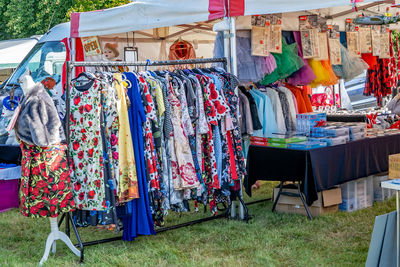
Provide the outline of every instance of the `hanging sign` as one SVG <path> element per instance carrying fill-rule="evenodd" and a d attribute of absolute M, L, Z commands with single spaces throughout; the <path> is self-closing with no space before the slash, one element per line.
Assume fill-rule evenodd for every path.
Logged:
<path fill-rule="evenodd" d="M 269 31 L 269 27 L 252 26 L 251 37 L 251 51 L 253 56 L 269 56 L 268 47 L 270 41 L 269 38 L 270 36 Z"/>
<path fill-rule="evenodd" d="M 361 53 L 371 53 L 372 51 L 372 37 L 371 30 L 370 26 L 366 26 L 362 25 L 364 26 L 360 26 L 359 30 L 359 34 L 360 46 Z"/>
<path fill-rule="evenodd" d="M 254 26 L 264 27 L 267 23 L 267 15 L 252 15 L 251 18 L 251 25 Z"/>
<path fill-rule="evenodd" d="M 350 53 L 357 57 L 361 57 L 360 41 L 359 36 L 359 27 L 353 23 L 351 19 L 346 19 L 346 31 L 347 47 Z"/>
<path fill-rule="evenodd" d="M 342 65 L 341 50 L 339 27 L 338 25 L 328 25 L 328 31 L 329 39 L 328 37 L 329 47 L 329 55 L 331 62 L 332 65 Z"/>
<path fill-rule="evenodd" d="M 328 41 L 328 36 L 326 32 L 320 32 L 319 34 L 318 32 L 319 44 L 319 57 L 315 58 L 317 60 L 329 60 L 329 56 Z"/>
<path fill-rule="evenodd" d="M 270 15 L 266 15 L 266 23 L 271 25 L 270 26 L 270 35 L 268 47 L 269 52 L 273 53 L 277 53 L 281 54 L 282 52 L 282 14 L 272 14 Z"/>
<path fill-rule="evenodd" d="M 380 47 L 381 51 L 379 58 L 384 59 L 390 58 L 390 31 L 388 26 L 382 26 L 381 28 L 380 43 Z"/>
<path fill-rule="evenodd" d="M 372 51 L 373 56 L 380 56 L 381 51 L 381 47 L 380 42 L 381 44 L 380 35 L 380 30 L 381 26 L 377 25 L 372 25 L 371 30 L 372 49 Z"/>
<path fill-rule="evenodd" d="M 319 33 L 318 24 L 318 15 L 309 15 L 307 16 L 299 16 L 299 22 L 301 39 L 303 54 L 303 58 L 307 59 L 311 58 L 315 58 L 319 57 L 319 42 L 318 31 Z"/>
<path fill-rule="evenodd" d="M 102 53 L 101 47 L 99 42 L 97 36 L 94 36 L 90 37 L 86 37 L 82 38 L 82 42 L 84 50 L 85 56 L 92 56 L 101 55 Z"/>
<path fill-rule="evenodd" d="M 329 38 L 329 52 L 332 66 L 333 65 L 340 65 L 342 64 L 341 53 L 341 46 L 340 41 L 339 39 L 335 39 Z"/>

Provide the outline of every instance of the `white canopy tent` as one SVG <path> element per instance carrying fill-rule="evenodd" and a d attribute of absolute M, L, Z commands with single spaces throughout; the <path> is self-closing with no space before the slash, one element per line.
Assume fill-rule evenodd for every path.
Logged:
<path fill-rule="evenodd" d="M 71 37 L 81 37 L 105 35 L 170 26 L 192 23 L 211 20 L 226 17 L 234 17 L 250 15 L 307 11 L 313 12 L 317 10 L 331 16 L 350 9 L 347 14 L 351 15 L 351 0 L 306 0 L 304 1 L 292 0 L 188 0 L 139 0 L 122 6 L 109 9 L 90 12 L 74 13 L 71 16 Z M 362 10 L 364 5 L 374 6 L 378 4 L 394 4 L 394 0 L 381 1 L 373 0 L 363 0 L 362 3 L 356 3 Z"/>
<path fill-rule="evenodd" d="M 161 27 L 186 25 L 185 34 L 189 35 L 188 30 L 197 30 L 197 34 L 203 34 L 205 29 L 200 22 L 230 17 L 238 17 L 238 29 L 246 29 L 250 24 L 246 22 L 250 15 L 278 13 L 284 13 L 282 21 L 284 30 L 298 30 L 298 16 L 304 14 L 319 14 L 331 19 L 328 23 L 337 24 L 343 28 L 345 17 L 356 17 L 360 12 L 351 12 L 352 0 L 307 0 L 303 1 L 293 0 L 178 0 L 139 0 L 119 7 L 91 12 L 75 13 L 71 14 L 71 37 L 106 36 L 120 36 L 124 33 L 135 32 L 135 40 L 138 36 L 151 37 L 152 33 L 145 30 Z M 384 9 L 388 6 L 395 4 L 394 0 L 379 1 L 375 0 L 364 0 L 356 5 L 367 14 L 374 14 L 376 7 Z M 162 37 L 157 44 L 145 45 L 143 51 L 147 51 L 150 46 L 154 48 L 153 56 L 148 58 L 154 58 L 162 53 L 160 46 Z M 231 20 L 227 29 L 234 33 L 236 29 L 235 22 Z M 230 35 L 231 41 L 231 52 L 236 50 L 233 35 Z M 231 53 L 231 61 L 235 61 L 235 53 Z M 207 42 L 213 41 L 213 36 L 209 36 Z M 173 30 L 174 34 L 179 34 L 179 30 Z M 171 42 L 172 38 L 166 38 L 167 42 Z M 197 37 L 188 39 L 197 41 Z M 203 38 L 199 35 L 198 39 Z"/>
<path fill-rule="evenodd" d="M 16 68 L 18 65 L 25 57 L 33 47 L 38 41 L 41 36 L 32 36 L 34 37 L 23 39 L 19 39 L 0 41 L 0 69 Z"/>

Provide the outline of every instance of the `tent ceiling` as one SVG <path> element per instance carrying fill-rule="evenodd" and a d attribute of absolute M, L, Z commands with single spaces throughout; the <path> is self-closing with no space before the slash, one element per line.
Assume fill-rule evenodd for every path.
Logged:
<path fill-rule="evenodd" d="M 351 0 L 306 0 L 302 1 L 296 0 L 241 0 L 243 1 L 232 0 L 139 0 L 119 7 L 91 12 L 75 13 L 71 14 L 71 37 L 82 37 L 100 35 L 106 35 L 126 32 L 139 31 L 161 27 L 177 25 L 186 26 L 186 29 L 182 29 L 182 34 L 192 29 L 207 29 L 211 27 L 200 22 L 224 17 L 225 15 L 236 16 L 277 13 L 290 12 L 296 12 L 315 9 L 328 11 L 326 15 L 334 19 L 339 18 L 344 15 L 351 15 Z M 378 0 L 364 0 L 364 3 L 358 3 L 359 8 L 364 10 L 383 3 L 394 3 L 394 0 L 376 1 Z M 224 6 L 229 6 L 228 12 L 226 12 Z M 335 9 L 342 6 L 345 8 Z M 197 23 L 194 25 L 189 25 L 192 23 Z"/>

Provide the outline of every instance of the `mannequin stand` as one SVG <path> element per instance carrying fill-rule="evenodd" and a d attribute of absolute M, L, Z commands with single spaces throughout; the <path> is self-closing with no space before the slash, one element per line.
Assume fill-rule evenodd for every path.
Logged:
<path fill-rule="evenodd" d="M 51 250 L 54 255 L 56 252 L 56 241 L 59 240 L 63 241 L 74 254 L 79 257 L 81 262 L 83 261 L 83 247 L 80 239 L 75 225 L 72 219 L 70 214 L 68 212 L 67 217 L 66 226 L 67 234 L 59 230 L 59 226 L 57 222 L 57 218 L 50 218 L 51 231 L 47 238 L 45 250 L 44 254 L 39 264 L 41 266 L 47 260 Z M 72 223 L 76 237 L 77 237 L 80 247 L 80 251 L 74 246 L 69 237 L 69 220 Z M 64 218 L 65 214 L 64 213 L 59 223 L 61 224 Z"/>

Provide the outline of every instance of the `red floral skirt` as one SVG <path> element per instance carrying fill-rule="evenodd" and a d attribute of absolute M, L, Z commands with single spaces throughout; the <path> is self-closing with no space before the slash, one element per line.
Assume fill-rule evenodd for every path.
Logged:
<path fill-rule="evenodd" d="M 22 151 L 20 199 L 21 211 L 22 214 L 29 217 L 56 217 L 61 213 L 73 210 L 75 206 L 66 155 L 66 145 L 57 145 L 47 148 L 34 146 L 21 142 L 20 146 Z"/>

